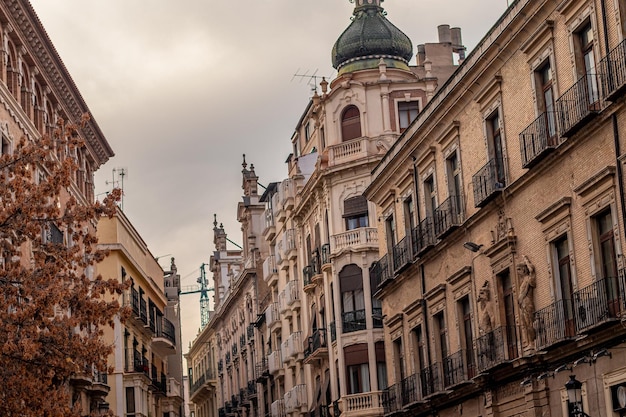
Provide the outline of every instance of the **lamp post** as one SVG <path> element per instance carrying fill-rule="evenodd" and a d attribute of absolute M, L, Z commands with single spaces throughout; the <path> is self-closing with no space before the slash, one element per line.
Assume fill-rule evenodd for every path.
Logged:
<path fill-rule="evenodd" d="M 591 417 L 582 410 L 582 384 L 580 381 L 576 380 L 575 375 L 570 375 L 570 379 L 565 385 L 566 390 L 568 398 L 568 402 L 571 406 L 570 413 L 575 417 L 583 416 L 584 417 Z"/>

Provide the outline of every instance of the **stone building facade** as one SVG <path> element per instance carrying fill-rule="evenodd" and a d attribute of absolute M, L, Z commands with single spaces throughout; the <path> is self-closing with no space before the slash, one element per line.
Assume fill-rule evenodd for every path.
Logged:
<path fill-rule="evenodd" d="M 573 416 L 581 410 L 592 416 L 623 416 L 626 373 L 624 314 L 626 310 L 626 284 L 624 272 L 624 187 L 623 166 L 626 120 L 623 91 L 626 78 L 625 8 L 623 2 L 592 0 L 534 1 L 516 0 L 508 9 L 378 164 L 365 196 L 376 205 L 381 257 L 369 269 L 373 294 L 381 300 L 389 386 L 383 396 L 384 415 Z M 582 401 L 567 402 L 566 382 L 580 381 Z"/>
<path fill-rule="evenodd" d="M 59 120 L 79 125 L 83 115 L 91 113 L 30 3 L 26 0 L 7 0 L 0 2 L 0 156 L 13 153 L 17 144 L 22 139 L 37 143 L 45 134 L 51 135 Z M 78 169 L 73 175 L 71 185 L 61 191 L 59 202 L 64 205 L 71 195 L 80 203 L 94 203 L 94 172 L 113 155 L 113 151 L 95 120 L 92 116 L 88 123 L 76 132 L 86 145 L 72 153 L 57 143 L 50 153 L 50 159 L 60 161 L 70 158 L 75 159 Z M 70 387 L 72 400 L 87 412 L 106 412 L 105 398 L 109 390 L 105 376 L 94 371 L 74 377 Z M 51 224 L 47 237 L 58 243 L 69 244 L 71 238 L 66 231 Z M 34 167 L 35 177 L 43 172 L 41 167 Z M 25 248 L 25 261 L 30 255 L 30 248 Z"/>
<path fill-rule="evenodd" d="M 122 323 L 117 317 L 114 329 L 104 329 L 104 338 L 114 344 L 114 350 L 108 359 L 113 372 L 108 375 L 106 382 L 110 389 L 107 398 L 111 412 L 120 416 L 144 417 L 156 415 L 166 417 L 181 417 L 183 404 L 181 329 L 179 306 L 180 279 L 173 259 L 169 270 L 166 275 L 137 231 L 120 210 L 113 218 L 103 218 L 99 221 L 97 235 L 100 249 L 109 251 L 109 255 L 97 265 L 98 273 L 107 278 L 115 278 L 122 282 L 130 282 L 130 287 L 120 298 L 120 304 L 127 306 L 131 311 L 130 317 Z"/>
<path fill-rule="evenodd" d="M 359 0 L 355 5 L 352 22 L 335 43 L 332 54 L 339 75 L 329 82 L 323 80 L 298 121 L 291 139 L 293 151 L 288 160 L 288 179 L 268 185 L 260 199 L 256 199 L 256 176 L 244 167 L 244 202 L 251 214 L 261 204 L 262 229 L 243 227 L 243 247 L 238 266 L 256 252 L 247 274 L 242 266 L 227 279 L 225 269 L 216 267 L 216 313 L 192 345 L 188 359 L 195 375 L 205 362 L 216 366 L 214 385 L 192 382 L 192 401 L 197 404 L 215 400 L 217 409 L 207 405 L 199 416 L 248 416 L 347 415 L 383 415 L 382 395 L 387 383 L 381 304 L 370 288 L 369 267 L 380 257 L 374 205 L 365 200 L 363 193 L 370 183 L 371 171 L 457 67 L 453 56 L 462 61 L 464 54 L 459 30 L 441 25 L 439 42 L 417 46 L 416 65 L 408 65 L 414 57 L 411 41 L 387 19 L 379 0 L 367 2 Z M 241 355 L 244 330 L 249 342 L 244 359 Z M 254 187 L 246 186 L 249 175 L 254 175 Z M 214 400 L 199 399 L 203 391 Z M 254 360 L 254 368 L 241 364 Z M 225 265 L 226 260 L 216 261 L 212 265 Z M 257 319 L 251 321 L 249 306 Z M 225 247 L 215 246 L 218 251 L 225 251 Z M 254 269 L 258 259 L 262 267 Z"/>

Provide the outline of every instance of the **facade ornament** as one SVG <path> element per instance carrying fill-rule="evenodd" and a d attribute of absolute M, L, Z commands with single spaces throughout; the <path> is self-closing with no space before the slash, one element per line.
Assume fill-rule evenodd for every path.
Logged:
<path fill-rule="evenodd" d="M 535 268 L 526 255 L 523 256 L 524 263 L 519 263 L 516 268 L 518 274 L 521 278 L 518 298 L 518 302 L 520 307 L 520 311 L 522 327 L 527 343 L 531 344 L 535 341 L 536 333 L 533 324 L 535 311 L 534 294 L 534 290 L 536 286 L 536 279 Z"/>
<path fill-rule="evenodd" d="M 479 292 L 477 300 L 479 304 L 480 308 L 479 325 L 479 330 L 481 335 L 485 335 L 491 333 L 493 330 L 494 322 L 493 324 L 492 302 L 490 294 L 490 288 L 489 281 L 485 281 Z"/>

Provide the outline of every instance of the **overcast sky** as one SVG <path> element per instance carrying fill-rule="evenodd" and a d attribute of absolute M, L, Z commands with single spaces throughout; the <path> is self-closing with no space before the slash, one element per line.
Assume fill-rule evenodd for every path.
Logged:
<path fill-rule="evenodd" d="M 114 168 L 126 168 L 124 211 L 164 267 L 168 270 L 170 253 L 176 258 L 183 285 L 194 285 L 202 262 L 208 262 L 213 249 L 213 212 L 224 225 L 230 239 L 241 243 L 240 227 L 236 220 L 236 206 L 242 195 L 241 185 L 242 153 L 254 165 L 261 185 L 280 180 L 287 175 L 285 161 L 291 150 L 290 136 L 312 93 L 308 81 L 293 74 L 336 75 L 331 65 L 331 47 L 349 23 L 354 5 L 344 0 L 31 0 L 52 41 L 116 154 L 96 175 L 96 193 L 105 193 Z M 506 10 L 508 0 L 387 0 L 383 5 L 388 13 L 388 19 L 409 36 L 414 44 L 437 42 L 437 24 L 461 27 L 464 44 L 471 50 Z M 199 329 L 199 303 L 196 294 L 182 297 L 183 353 Z"/>

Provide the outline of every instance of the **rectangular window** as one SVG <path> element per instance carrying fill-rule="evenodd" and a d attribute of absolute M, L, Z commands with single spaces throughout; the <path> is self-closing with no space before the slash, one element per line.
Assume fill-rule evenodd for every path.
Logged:
<path fill-rule="evenodd" d="M 366 198 L 363 196 L 358 196 L 344 200 L 344 213 L 343 217 L 345 218 L 346 226 L 346 230 L 352 230 L 364 227 L 368 227 L 368 204 Z"/>
<path fill-rule="evenodd" d="M 513 359 L 518 357 L 517 350 L 517 334 L 515 324 L 515 298 L 512 281 L 509 269 L 507 269 L 498 274 L 498 279 L 503 302 L 503 308 L 502 312 L 504 320 L 504 342 L 505 342 L 508 355 L 508 359 Z"/>
<path fill-rule="evenodd" d="M 435 185 L 433 175 L 429 175 L 424 181 L 424 189 L 426 209 L 426 217 L 432 217 L 437 207 L 437 202 Z"/>
<path fill-rule="evenodd" d="M 449 196 L 453 205 L 452 209 L 455 214 L 460 214 L 462 211 L 462 194 L 461 171 L 457 150 L 450 154 L 446 160 L 446 166 L 448 182 L 448 188 Z"/>
<path fill-rule="evenodd" d="M 411 230 L 415 229 L 415 221 L 414 204 L 411 195 L 404 200 L 404 209 L 405 227 L 409 233 L 405 234 L 408 236 Z"/>
<path fill-rule="evenodd" d="M 393 215 L 390 215 L 385 221 L 387 240 L 388 251 L 391 252 L 392 248 L 395 246 L 396 242 L 396 229 L 394 217 Z"/>
<path fill-rule="evenodd" d="M 542 113 L 545 132 L 545 137 L 547 140 L 547 145 L 556 146 L 556 128 L 555 107 L 555 103 L 553 81 L 553 74 L 549 59 L 535 71 L 535 78 L 537 90 L 537 103 L 539 112 Z"/>
<path fill-rule="evenodd" d="M 387 376 L 386 363 L 384 362 L 377 362 L 377 372 L 378 386 L 378 390 L 382 391 L 383 390 L 388 387 Z"/>
<path fill-rule="evenodd" d="M 443 311 L 434 315 L 433 320 L 435 325 L 435 329 L 437 337 L 437 344 L 439 349 L 440 355 L 441 360 L 442 360 L 448 357 L 447 334 L 444 314 Z"/>
<path fill-rule="evenodd" d="M 599 102 L 599 88 L 596 76 L 596 67 L 594 49 L 594 33 L 592 28 L 591 21 L 586 21 L 575 34 L 575 45 L 576 49 L 575 53 L 577 64 L 578 75 L 581 77 L 586 77 L 586 81 L 588 100 L 589 105 Z"/>
<path fill-rule="evenodd" d="M 617 267 L 612 215 L 610 210 L 605 210 L 593 218 L 596 229 L 596 236 L 599 252 L 596 258 L 599 265 L 600 278 L 603 283 L 603 289 L 606 293 L 606 299 L 608 304 L 609 316 L 616 317 L 619 310 L 619 292 L 617 282 Z"/>
<path fill-rule="evenodd" d="M 556 260 L 555 267 L 555 282 L 557 306 L 556 306 L 558 313 L 562 312 L 565 326 L 565 336 L 573 336 L 575 333 L 575 326 L 573 306 L 573 286 L 570 265 L 570 258 L 568 236 L 564 235 L 551 243 L 554 256 Z"/>
<path fill-rule="evenodd" d="M 8 155 L 10 152 L 10 144 L 7 138 L 3 136 L 0 139 L 0 155 Z"/>
<path fill-rule="evenodd" d="M 133 387 L 126 387 L 126 411 L 127 415 L 131 415 L 134 416 L 136 411 L 135 400 L 135 388 Z"/>
<path fill-rule="evenodd" d="M 400 130 L 402 133 L 406 129 L 417 116 L 419 112 L 419 101 L 411 101 L 407 102 L 398 102 L 398 114 L 399 118 Z"/>
<path fill-rule="evenodd" d="M 404 354 L 401 337 L 393 341 L 393 349 L 394 356 L 397 360 L 396 364 L 396 381 L 400 381 L 404 380 L 405 376 L 405 365 Z"/>
<path fill-rule="evenodd" d="M 369 367 L 367 363 L 363 363 L 365 364 L 353 365 L 348 366 L 348 371 L 350 394 L 355 394 L 370 391 L 369 376 Z"/>
<path fill-rule="evenodd" d="M 467 369 L 467 377 L 470 379 L 477 375 L 476 364 L 473 345 L 474 338 L 473 333 L 470 302 L 468 297 L 464 297 L 458 301 L 458 305 L 461 318 L 462 316 L 461 336 L 464 352 L 465 352 L 464 359 Z"/>
<path fill-rule="evenodd" d="M 492 171 L 490 180 L 492 180 L 496 183 L 500 184 L 499 188 L 503 188 L 505 184 L 504 151 L 501 131 L 499 110 L 497 110 L 486 119 L 489 157 L 492 165 Z"/>

